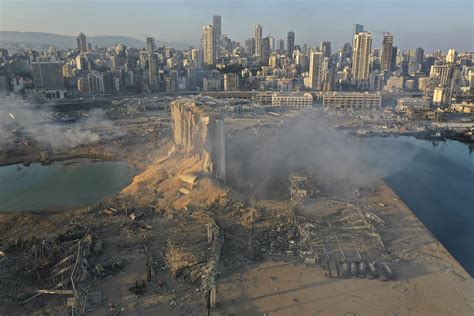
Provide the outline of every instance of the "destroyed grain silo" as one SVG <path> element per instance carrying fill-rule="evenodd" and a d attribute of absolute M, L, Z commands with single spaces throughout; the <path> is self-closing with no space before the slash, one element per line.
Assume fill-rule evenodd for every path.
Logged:
<path fill-rule="evenodd" d="M 213 175 L 217 178 L 225 181 L 226 172 L 225 167 L 225 128 L 223 119 L 217 110 L 191 99 L 180 99 L 170 104 L 173 128 L 173 137 L 177 152 L 193 156 L 202 161 L 202 171 Z"/>

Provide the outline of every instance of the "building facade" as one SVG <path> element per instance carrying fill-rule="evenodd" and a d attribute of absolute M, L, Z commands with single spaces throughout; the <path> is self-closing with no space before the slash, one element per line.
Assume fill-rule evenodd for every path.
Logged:
<path fill-rule="evenodd" d="M 202 34 L 201 43 L 203 54 L 203 64 L 208 65 L 213 65 L 215 64 L 215 60 L 216 52 L 215 54 L 214 32 L 213 27 L 212 25 L 208 25 L 203 27 Z"/>
<path fill-rule="evenodd" d="M 352 69 L 353 73 L 353 78 L 356 82 L 361 81 L 366 81 L 369 79 L 370 67 L 370 57 L 372 46 L 372 38 L 371 33 L 367 32 L 361 32 L 356 34 L 354 38 L 353 57 Z"/>
<path fill-rule="evenodd" d="M 292 58 L 295 45 L 295 34 L 293 31 L 289 31 L 287 35 L 287 53 L 288 57 Z"/>
<path fill-rule="evenodd" d="M 215 49 L 215 57 L 214 57 L 217 61 L 221 56 L 221 45 L 222 47 L 221 38 L 222 34 L 221 23 L 221 16 L 219 15 L 213 15 L 213 33 Z"/>
<path fill-rule="evenodd" d="M 264 39 L 263 37 L 262 43 L 261 64 L 266 65 L 268 65 L 269 59 L 271 52 L 271 44 L 270 37 L 265 37 Z"/>
<path fill-rule="evenodd" d="M 393 41 L 393 35 L 390 33 L 386 33 L 383 38 L 381 50 L 380 66 L 382 71 L 389 71 L 393 69 L 392 66 Z"/>
<path fill-rule="evenodd" d="M 77 39 L 77 48 L 79 51 L 79 52 L 83 53 L 87 52 L 87 43 L 85 34 L 81 32 L 78 36 Z"/>
<path fill-rule="evenodd" d="M 323 54 L 324 57 L 330 58 L 331 56 L 331 42 L 329 41 L 324 41 L 320 43 L 320 50 Z"/>
<path fill-rule="evenodd" d="M 260 57 L 262 56 L 262 27 L 261 25 L 257 25 L 256 27 L 255 25 L 255 56 Z"/>
<path fill-rule="evenodd" d="M 321 75 L 320 77 L 321 71 L 321 69 L 324 58 L 323 52 L 319 51 L 315 51 L 313 49 L 310 53 L 309 70 L 309 82 L 307 88 L 314 89 L 320 89 Z"/>
<path fill-rule="evenodd" d="M 434 106 L 443 107 L 447 107 L 450 103 L 450 96 L 449 89 L 439 86 L 441 87 L 436 87 L 434 90 L 432 102 Z"/>
<path fill-rule="evenodd" d="M 155 49 L 155 42 L 153 37 L 147 37 L 146 40 L 146 48 L 148 53 L 153 53 Z"/>
<path fill-rule="evenodd" d="M 397 101 L 396 110 L 401 111 L 405 111 L 409 109 L 428 109 L 430 106 L 430 101 L 424 98 L 402 97 L 404 98 L 399 98 Z"/>
<path fill-rule="evenodd" d="M 33 62 L 31 65 L 34 85 L 36 90 L 64 90 L 65 87 L 63 73 L 63 63 L 59 62 Z"/>
<path fill-rule="evenodd" d="M 300 93 L 296 92 L 292 93 L 280 93 L 276 92 L 272 94 L 272 106 L 291 106 L 300 108 L 301 107 L 311 107 L 313 104 L 313 96 L 309 93 Z"/>
<path fill-rule="evenodd" d="M 327 108 L 338 109 L 351 109 L 355 110 L 368 109 L 374 109 L 381 108 L 381 95 L 378 93 L 370 93 L 366 92 L 362 93 L 354 92 L 333 92 L 329 93 L 324 93 L 322 96 L 322 103 L 323 107 Z"/>
<path fill-rule="evenodd" d="M 224 74 L 224 91 L 238 91 L 239 89 L 239 79 L 238 74 L 234 73 L 226 73 L 228 74 Z"/>

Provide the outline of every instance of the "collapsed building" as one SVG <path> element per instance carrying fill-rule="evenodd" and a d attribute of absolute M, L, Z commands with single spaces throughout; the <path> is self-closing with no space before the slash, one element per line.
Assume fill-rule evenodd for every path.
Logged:
<path fill-rule="evenodd" d="M 225 127 L 223 118 L 216 110 L 193 99 L 181 99 L 171 103 L 170 105 L 173 124 L 173 135 L 176 152 L 185 154 L 189 154 L 202 161 L 202 171 L 208 173 L 225 182 L 225 177 L 226 173 L 225 166 Z"/>
<path fill-rule="evenodd" d="M 406 296 L 404 279 L 407 262 L 417 260 L 429 269 L 443 267 L 441 278 L 446 278 L 448 269 L 442 253 L 431 254 L 440 245 L 422 227 L 396 197 L 380 187 L 375 192 L 340 178 L 315 164 L 305 164 L 300 146 L 291 146 L 295 139 L 306 147 L 299 133 L 293 133 L 287 128 L 296 124 L 280 124 L 280 118 L 260 122 L 260 118 L 247 124 L 227 118 L 228 137 L 226 145 L 224 120 L 215 102 L 198 96 L 192 99 L 179 99 L 171 103 L 172 154 L 165 155 L 171 140 L 167 133 L 158 156 L 119 194 L 87 209 L 44 217 L 39 214 L 16 215 L 0 226 L 4 237 L 0 242 L 0 313 L 15 314 L 20 310 L 53 314 L 119 314 L 123 313 L 170 314 L 208 314 L 214 309 L 213 313 L 232 314 L 230 306 L 246 306 L 245 302 L 226 296 L 226 290 L 233 295 L 250 288 L 241 277 L 251 263 L 281 258 L 292 276 L 292 266 L 299 264 L 310 266 L 309 273 L 315 277 L 394 280 L 394 285 L 358 286 L 384 291 L 400 288 Z M 356 287 L 350 280 L 343 282 L 319 282 L 311 285 L 311 294 L 319 289 L 334 291 L 334 285 Z M 167 117 L 156 127 L 162 134 L 169 132 Z M 294 304 L 295 289 L 283 288 Z M 268 288 L 268 275 L 262 274 L 260 284 Z M 158 133 L 144 139 L 156 145 Z M 290 132 L 290 142 L 277 143 Z M 230 288 L 226 284 L 226 278 L 236 279 Z M 412 278 L 410 282 L 419 285 L 422 278 Z M 270 277 L 271 282 L 279 282 L 280 275 Z M 258 288 L 254 293 L 261 296 L 266 289 Z M 286 149 L 277 152 L 268 150 L 275 147 Z M 259 150 L 266 155 L 249 155 Z M 293 280 L 305 278 L 299 273 Z M 135 143 L 136 137 L 123 144 Z M 373 291 L 366 300 L 373 300 Z M 392 303 L 382 299 L 382 304 Z"/>

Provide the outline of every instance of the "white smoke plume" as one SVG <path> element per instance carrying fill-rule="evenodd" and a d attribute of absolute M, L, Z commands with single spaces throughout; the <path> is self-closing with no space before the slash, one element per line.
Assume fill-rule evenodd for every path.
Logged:
<path fill-rule="evenodd" d="M 99 141 L 103 135 L 101 135 L 101 131 L 115 132 L 115 135 L 120 134 L 119 130 L 115 128 L 111 121 L 105 118 L 105 112 L 101 109 L 96 109 L 89 112 L 86 117 L 75 122 L 66 124 L 59 122 L 55 119 L 54 112 L 42 109 L 40 105 L 33 105 L 27 102 L 17 98 L 2 98 L 0 101 L 0 149 L 9 144 L 15 140 L 15 133 L 22 133 L 42 144 L 55 148 L 74 147 L 79 145 L 91 143 Z"/>
<path fill-rule="evenodd" d="M 351 136 L 341 131 L 333 129 L 323 116 L 322 111 L 311 111 L 298 117 L 290 119 L 272 131 L 265 127 L 251 132 L 246 136 L 230 136 L 226 144 L 228 184 L 241 188 L 253 186 L 256 191 L 265 192 L 271 192 L 281 183 L 287 179 L 289 173 L 301 171 L 308 174 L 321 175 L 323 179 L 334 179 L 339 180 L 338 185 L 344 186 L 348 184 L 356 186 L 363 186 L 370 185 L 398 171 L 416 156 L 416 150 L 407 147 L 403 152 L 394 152 L 388 148 L 377 149 L 376 146 L 369 146 L 363 139 Z"/>

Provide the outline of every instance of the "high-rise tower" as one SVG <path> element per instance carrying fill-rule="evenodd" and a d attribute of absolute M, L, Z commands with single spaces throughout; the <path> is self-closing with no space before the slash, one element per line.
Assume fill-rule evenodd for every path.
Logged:
<path fill-rule="evenodd" d="M 259 57 L 263 56 L 262 55 L 262 26 L 259 24 L 255 26 L 255 55 Z"/>
<path fill-rule="evenodd" d="M 452 63 L 456 62 L 457 57 L 457 53 L 455 49 L 449 49 L 447 54 L 446 57 L 446 62 L 448 63 Z"/>
<path fill-rule="evenodd" d="M 364 32 L 364 26 L 360 24 L 355 24 L 354 27 L 353 32 L 353 36 L 352 47 L 356 46 L 355 45 L 355 36 L 359 33 Z"/>
<path fill-rule="evenodd" d="M 222 32 L 221 25 L 221 16 L 219 15 L 213 15 L 213 32 L 214 36 L 215 54 L 215 59 L 217 59 L 221 57 L 221 46 L 222 48 L 221 39 Z"/>
<path fill-rule="evenodd" d="M 285 49 L 284 46 L 284 39 L 280 39 L 278 45 L 279 53 L 282 54 L 283 54 Z"/>
<path fill-rule="evenodd" d="M 87 52 L 87 43 L 85 34 L 81 32 L 78 36 L 77 39 L 77 47 L 79 51 L 84 53 Z"/>
<path fill-rule="evenodd" d="M 359 32 L 354 37 L 353 57 L 352 70 L 352 78 L 356 81 L 365 81 L 369 79 L 369 75 L 370 57 L 372 45 L 372 37 L 371 33 L 367 32 Z"/>
<path fill-rule="evenodd" d="M 381 70 L 383 71 L 387 71 L 392 70 L 392 64 L 391 66 L 392 60 L 393 36 L 391 33 L 390 33 L 384 33 L 381 50 L 382 50 L 381 55 Z"/>
<path fill-rule="evenodd" d="M 271 44 L 270 37 L 266 37 L 262 39 L 262 48 L 261 63 L 265 65 L 268 65 L 269 59 L 271 52 Z"/>
<path fill-rule="evenodd" d="M 309 71 L 309 86 L 311 89 L 315 89 L 319 88 L 319 84 L 322 78 L 320 78 L 321 69 L 322 63 L 324 59 L 324 55 L 323 52 L 311 50 L 310 54 Z"/>
<path fill-rule="evenodd" d="M 148 53 L 148 62 L 149 66 L 148 73 L 148 81 L 149 87 L 151 91 L 155 92 L 159 90 L 159 82 L 158 71 L 159 73 L 158 64 L 158 56 L 154 53 Z"/>
<path fill-rule="evenodd" d="M 360 24 L 355 24 L 354 29 L 354 34 L 352 35 L 355 35 L 359 33 L 364 32 L 364 26 Z"/>
<path fill-rule="evenodd" d="M 203 27 L 202 34 L 201 43 L 203 54 L 203 63 L 206 65 L 213 65 L 215 62 L 215 57 L 216 55 L 215 51 L 214 32 L 213 27 L 212 25 L 208 25 Z"/>
<path fill-rule="evenodd" d="M 153 53 L 153 52 L 155 48 L 155 42 L 153 37 L 146 37 L 146 46 L 147 52 L 152 53 Z"/>
<path fill-rule="evenodd" d="M 330 58 L 331 56 L 331 42 L 329 41 L 324 41 L 320 43 L 320 51 L 323 53 L 324 57 Z"/>
<path fill-rule="evenodd" d="M 295 34 L 293 31 L 289 31 L 287 35 L 287 56 L 291 58 L 293 54 L 295 43 Z"/>
<path fill-rule="evenodd" d="M 254 55 L 255 55 L 255 38 L 250 38 L 245 41 L 245 49 L 248 56 L 251 57 Z"/>
<path fill-rule="evenodd" d="M 414 62 L 415 66 L 414 68 L 414 72 L 420 71 L 423 63 L 424 61 L 424 49 L 420 47 L 418 47 L 415 51 Z"/>

